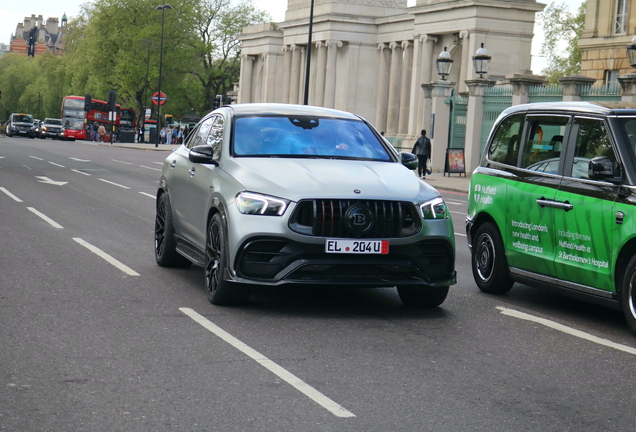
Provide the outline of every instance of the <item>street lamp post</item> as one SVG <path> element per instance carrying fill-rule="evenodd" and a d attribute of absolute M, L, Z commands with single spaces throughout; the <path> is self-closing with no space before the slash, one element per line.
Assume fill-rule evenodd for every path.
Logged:
<path fill-rule="evenodd" d="M 157 121 L 156 132 L 156 138 L 155 147 L 158 147 L 160 136 L 161 117 L 160 116 L 162 99 L 161 96 L 162 67 L 163 45 L 164 33 L 165 11 L 167 9 L 174 9 L 169 4 L 165 4 L 160 6 L 155 7 L 156 10 L 162 10 L 162 24 L 160 48 L 159 74 L 158 89 Z"/>
<path fill-rule="evenodd" d="M 308 106 L 309 86 L 310 70 L 311 56 L 312 36 L 313 22 L 314 4 L 314 0 L 311 0 L 308 34 L 307 55 L 306 66 L 305 83 L 303 104 Z"/>
<path fill-rule="evenodd" d="M 152 40 L 148 39 L 142 39 L 140 40 L 147 43 L 147 63 L 146 74 L 145 85 L 142 98 L 142 115 L 144 119 L 145 124 L 145 116 L 147 97 L 147 93 L 149 85 L 149 68 L 150 52 L 150 48 L 152 44 Z M 142 141 L 144 141 L 142 137 Z"/>

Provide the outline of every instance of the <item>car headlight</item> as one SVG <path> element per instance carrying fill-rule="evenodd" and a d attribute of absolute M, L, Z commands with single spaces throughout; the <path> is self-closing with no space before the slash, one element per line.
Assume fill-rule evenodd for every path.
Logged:
<path fill-rule="evenodd" d="M 240 192 L 236 197 L 237 206 L 240 212 L 244 214 L 258 215 L 281 216 L 285 211 L 290 201 L 279 198 L 248 192 Z"/>
<path fill-rule="evenodd" d="M 443 219 L 449 216 L 447 207 L 442 197 L 438 197 L 424 203 L 420 205 L 420 209 L 423 219 Z"/>

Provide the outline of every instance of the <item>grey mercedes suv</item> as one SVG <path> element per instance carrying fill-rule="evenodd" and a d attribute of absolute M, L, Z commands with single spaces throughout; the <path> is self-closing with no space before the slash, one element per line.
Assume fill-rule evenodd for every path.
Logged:
<path fill-rule="evenodd" d="M 214 304 L 235 304 L 247 302 L 252 286 L 307 285 L 354 287 L 396 287 L 403 303 L 416 306 L 438 306 L 446 299 L 449 285 L 456 283 L 454 229 L 446 204 L 435 189 L 415 176 L 411 170 L 418 165 L 413 154 L 397 152 L 366 120 L 350 113 L 308 106 L 273 104 L 247 104 L 221 107 L 204 117 L 188 136 L 184 143 L 165 159 L 157 195 L 155 230 L 155 254 L 158 265 L 172 267 L 187 266 L 193 263 L 205 268 L 205 281 L 209 299 Z"/>

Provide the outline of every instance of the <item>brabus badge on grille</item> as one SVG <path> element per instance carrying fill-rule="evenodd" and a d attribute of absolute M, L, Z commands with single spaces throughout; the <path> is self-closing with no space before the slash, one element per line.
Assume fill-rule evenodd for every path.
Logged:
<path fill-rule="evenodd" d="M 360 194 L 362 192 L 358 189 L 354 189 L 354 193 L 356 194 Z"/>
<path fill-rule="evenodd" d="M 345 219 L 350 232 L 360 235 L 369 232 L 373 226 L 374 222 L 374 217 L 371 209 L 364 205 L 358 204 L 353 204 L 345 211 Z"/>

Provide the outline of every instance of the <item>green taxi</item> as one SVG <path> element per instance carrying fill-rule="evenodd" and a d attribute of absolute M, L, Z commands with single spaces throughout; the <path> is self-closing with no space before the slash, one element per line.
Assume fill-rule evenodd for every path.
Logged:
<path fill-rule="evenodd" d="M 557 291 L 561 293 L 622 310 L 631 331 L 636 332 L 636 104 L 613 102 L 555 102 L 518 105 L 505 110 L 498 118 L 487 142 L 480 164 L 471 177 L 467 223 L 467 233 L 474 279 L 483 292 L 497 294 L 507 293 L 516 282 Z"/>

